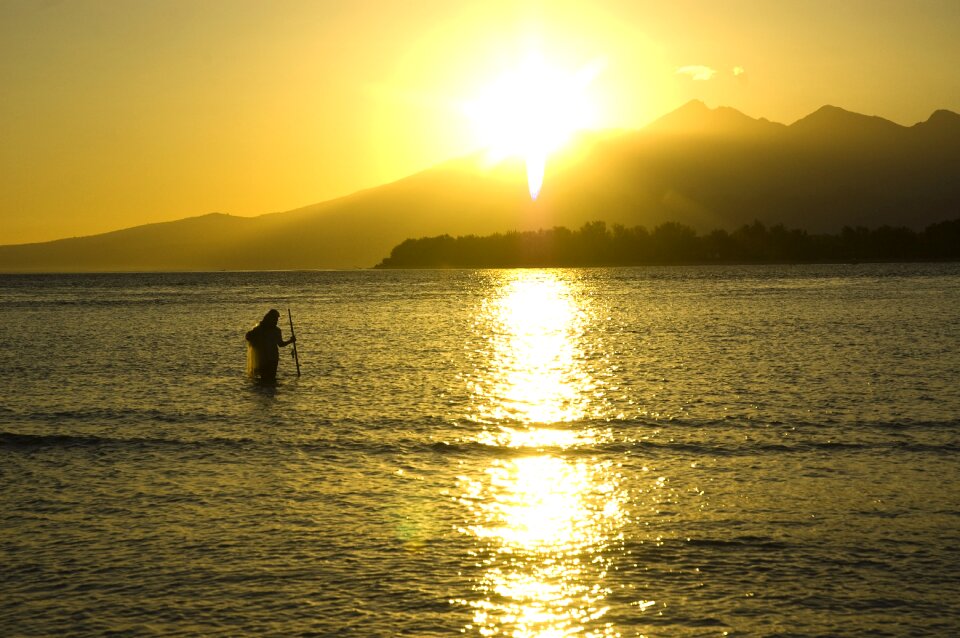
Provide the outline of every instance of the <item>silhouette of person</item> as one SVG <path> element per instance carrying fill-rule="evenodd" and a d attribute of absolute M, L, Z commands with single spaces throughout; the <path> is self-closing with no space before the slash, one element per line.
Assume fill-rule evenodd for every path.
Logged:
<path fill-rule="evenodd" d="M 296 342 L 295 335 L 288 340 L 283 340 L 281 330 L 277 325 L 281 313 L 275 309 L 270 309 L 256 327 L 246 333 L 245 337 L 248 344 L 248 373 L 252 376 L 259 376 L 262 381 L 275 381 L 279 358 L 279 348 Z"/>

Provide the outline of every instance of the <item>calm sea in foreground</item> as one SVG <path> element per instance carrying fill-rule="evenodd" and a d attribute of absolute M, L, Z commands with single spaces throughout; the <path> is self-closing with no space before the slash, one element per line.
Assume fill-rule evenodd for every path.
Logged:
<path fill-rule="evenodd" d="M 863 265 L 552 270 L 151 274 L 0 277 L 0 629 L 1 635 L 390 636 L 956 636 L 960 627 L 960 265 Z M 257 385 L 245 377 L 244 333 L 271 307 L 293 310 L 303 376 L 285 351 L 276 388 Z"/>

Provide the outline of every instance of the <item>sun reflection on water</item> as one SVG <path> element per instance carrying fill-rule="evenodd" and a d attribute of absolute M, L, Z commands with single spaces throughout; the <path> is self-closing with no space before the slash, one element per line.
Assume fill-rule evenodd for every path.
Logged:
<path fill-rule="evenodd" d="M 468 509 L 472 523 L 460 531 L 476 537 L 485 568 L 476 586 L 482 598 L 465 602 L 474 608 L 473 624 L 482 635 L 537 636 L 618 636 L 613 626 L 601 622 L 606 609 L 604 601 L 610 592 L 604 582 L 611 555 L 621 541 L 618 531 L 623 524 L 624 510 L 617 475 L 610 463 L 575 462 L 548 455 L 495 461 L 482 479 L 462 478 L 460 502 Z"/>
<path fill-rule="evenodd" d="M 478 435 L 478 441 L 485 445 L 515 448 L 532 448 L 537 449 L 556 448 L 562 449 L 585 445 L 593 444 L 610 438 L 609 431 L 602 431 L 596 428 L 587 428 L 580 430 L 535 426 L 513 426 L 503 425 L 494 430 L 486 430 Z"/>
<path fill-rule="evenodd" d="M 477 420 L 487 423 L 514 421 L 527 424 L 542 424 L 575 421 L 588 415 L 589 396 L 596 386 L 580 364 L 579 342 L 587 321 L 587 314 L 574 297 L 570 284 L 549 271 L 508 271 L 495 296 L 484 303 L 479 320 L 489 340 L 489 357 L 472 386 L 477 403 Z"/>
<path fill-rule="evenodd" d="M 583 340 L 590 318 L 567 280 L 550 271 L 508 271 L 480 312 L 477 323 L 488 346 L 472 380 L 476 420 L 487 427 L 477 438 L 496 453 L 485 469 L 459 478 L 458 500 L 467 513 L 460 531 L 473 538 L 478 573 L 474 580 L 475 596 L 457 602 L 473 608 L 473 622 L 465 628 L 485 636 L 539 637 L 582 636 L 619 636 L 614 626 L 604 620 L 610 588 L 605 579 L 615 554 L 621 547 L 626 502 L 616 464 L 571 452 L 609 440 L 609 431 L 582 422 L 593 415 L 591 403 L 600 394 L 583 362 Z M 518 450 L 530 450 L 530 455 L 516 456 Z"/>

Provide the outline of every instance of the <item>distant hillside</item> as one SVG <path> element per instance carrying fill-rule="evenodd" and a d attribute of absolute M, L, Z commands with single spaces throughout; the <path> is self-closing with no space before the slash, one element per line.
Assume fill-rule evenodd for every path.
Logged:
<path fill-rule="evenodd" d="M 747 116 L 731 108 L 711 109 L 695 100 L 637 132 L 585 136 L 562 156 L 551 159 L 539 201 L 529 201 L 522 164 L 516 160 L 485 168 L 479 156 L 459 159 L 389 184 L 298 210 L 247 218 L 216 214 L 87 237 L 15 246 L 0 246 L 0 271 L 44 271 L 289 269 L 370 267 L 406 238 L 446 234 L 463 235 L 567 226 L 575 229 L 596 218 L 630 227 L 676 221 L 703 233 L 717 228 L 731 230 L 756 220 L 817 233 L 836 232 L 844 226 L 904 226 L 916 230 L 960 215 L 960 114 L 938 110 L 926 121 L 909 127 L 827 106 L 789 126 Z"/>

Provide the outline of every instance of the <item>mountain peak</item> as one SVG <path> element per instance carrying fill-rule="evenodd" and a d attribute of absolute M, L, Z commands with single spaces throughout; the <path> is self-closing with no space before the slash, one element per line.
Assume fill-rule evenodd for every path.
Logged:
<path fill-rule="evenodd" d="M 702 100 L 696 99 L 692 99 L 674 111 L 675 113 L 682 112 L 690 112 L 705 113 L 712 110 Z"/>
<path fill-rule="evenodd" d="M 720 135 L 757 133 L 783 127 L 764 119 L 754 119 L 731 107 L 710 108 L 702 100 L 694 99 L 648 125 L 646 131 L 663 134 L 677 134 Z"/>
<path fill-rule="evenodd" d="M 955 127 L 960 126 L 960 114 L 944 109 L 940 109 L 933 112 L 929 118 L 924 122 L 918 124 L 914 126 L 950 127 Z"/>
<path fill-rule="evenodd" d="M 828 104 L 822 106 L 807 117 L 845 117 L 862 115 L 837 106 Z"/>
<path fill-rule="evenodd" d="M 791 125 L 790 129 L 807 133 L 814 133 L 818 132 L 833 135 L 867 134 L 886 133 L 902 130 L 904 127 L 880 117 L 860 114 L 832 105 L 826 105 Z"/>
<path fill-rule="evenodd" d="M 937 109 L 928 119 L 928 121 L 960 121 L 960 114 L 946 109 Z"/>

